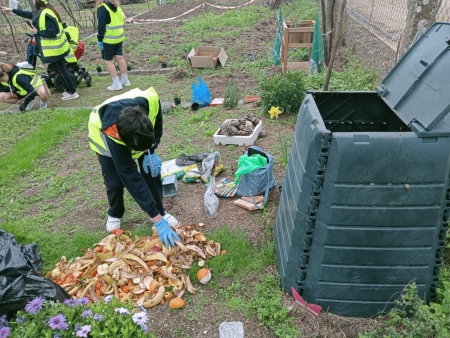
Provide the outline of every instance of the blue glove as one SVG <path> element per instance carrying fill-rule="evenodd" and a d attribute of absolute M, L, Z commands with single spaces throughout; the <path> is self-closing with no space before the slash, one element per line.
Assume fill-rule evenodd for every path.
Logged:
<path fill-rule="evenodd" d="M 150 173 L 148 172 L 150 171 L 152 177 L 156 177 L 160 174 L 161 168 L 162 163 L 160 158 L 156 155 L 156 153 L 151 154 L 153 155 L 145 155 L 144 157 L 143 164 L 143 168 L 146 174 Z"/>
<path fill-rule="evenodd" d="M 164 244 L 168 249 L 169 247 L 169 241 L 172 246 L 176 245 L 174 240 L 180 241 L 180 239 L 178 235 L 172 229 L 164 218 L 162 218 L 159 222 L 155 223 L 155 226 L 157 230 L 159 238 Z"/>
<path fill-rule="evenodd" d="M 97 42 L 100 49 L 102 52 L 104 49 L 103 42 L 99 41 Z"/>

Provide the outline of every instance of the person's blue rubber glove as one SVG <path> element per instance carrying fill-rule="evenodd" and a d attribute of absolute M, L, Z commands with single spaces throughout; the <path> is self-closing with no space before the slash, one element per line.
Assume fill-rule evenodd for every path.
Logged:
<path fill-rule="evenodd" d="M 98 45 L 101 51 L 105 50 L 104 49 L 103 42 L 99 41 L 98 40 Z"/>
<path fill-rule="evenodd" d="M 155 223 L 155 226 L 157 230 L 159 238 L 164 244 L 168 249 L 169 247 L 169 241 L 172 246 L 176 245 L 175 244 L 175 240 L 180 241 L 180 239 L 178 235 L 172 229 L 164 218 L 162 218 L 159 222 Z"/>
<path fill-rule="evenodd" d="M 161 168 L 162 163 L 160 158 L 155 154 L 157 153 L 154 153 L 150 155 L 144 155 L 143 166 L 145 173 L 148 174 L 150 170 L 152 177 L 156 177 L 160 174 Z"/>

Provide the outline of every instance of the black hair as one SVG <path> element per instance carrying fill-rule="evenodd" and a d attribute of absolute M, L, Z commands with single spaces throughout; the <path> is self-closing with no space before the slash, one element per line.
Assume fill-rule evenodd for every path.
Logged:
<path fill-rule="evenodd" d="M 139 106 L 132 107 L 126 107 L 119 113 L 116 124 L 119 136 L 126 146 L 136 151 L 143 151 L 151 148 L 155 141 L 155 136 L 153 126 L 147 114 L 148 112 L 143 108 Z"/>

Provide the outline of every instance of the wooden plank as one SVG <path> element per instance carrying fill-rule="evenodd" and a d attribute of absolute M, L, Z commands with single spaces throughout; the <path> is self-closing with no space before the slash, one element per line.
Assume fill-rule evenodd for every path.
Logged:
<path fill-rule="evenodd" d="M 264 196 L 260 195 L 256 196 L 254 196 L 254 198 L 257 204 L 259 204 L 263 202 L 264 200 Z M 253 201 L 251 197 L 249 196 L 242 196 L 241 199 L 245 201 L 253 204 Z"/>
<path fill-rule="evenodd" d="M 306 32 L 310 33 L 310 32 L 314 33 L 314 27 L 297 27 L 293 28 L 288 28 L 290 34 L 291 33 L 306 33 Z"/>
<path fill-rule="evenodd" d="M 252 203 L 247 202 L 241 199 L 239 199 L 234 201 L 233 200 L 233 204 L 237 206 L 241 207 L 250 211 L 257 210 L 259 209 Z M 262 208 L 262 205 L 261 204 L 257 205 L 261 208 Z"/>
<path fill-rule="evenodd" d="M 288 43 L 288 48 L 308 48 L 312 47 L 312 43 Z"/>

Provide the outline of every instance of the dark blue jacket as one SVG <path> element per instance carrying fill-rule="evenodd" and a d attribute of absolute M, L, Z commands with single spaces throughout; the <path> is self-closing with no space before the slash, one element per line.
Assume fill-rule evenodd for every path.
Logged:
<path fill-rule="evenodd" d="M 145 212 L 152 218 L 156 217 L 160 213 L 156 207 L 156 203 L 152 194 L 148 186 L 145 182 L 143 177 L 137 169 L 136 163 L 132 156 L 131 149 L 112 140 L 108 137 L 106 138 L 113 162 L 118 175 L 125 187 L 141 208 Z M 99 114 L 102 121 L 102 130 L 116 123 L 118 115 L 123 108 L 128 107 L 132 107 L 138 105 L 148 110 L 148 101 L 144 98 L 137 98 L 135 99 L 126 99 L 109 103 L 104 110 L 100 110 Z M 160 141 L 163 131 L 163 125 L 162 112 L 160 103 L 158 114 L 156 118 L 154 129 L 155 133 L 155 146 L 150 151 L 152 154 L 157 147 Z M 137 161 L 142 164 L 144 153 Z"/>
<path fill-rule="evenodd" d="M 97 37 L 98 41 L 103 41 L 104 36 L 106 31 L 106 25 L 110 23 L 111 23 L 111 18 L 109 13 L 107 9 L 103 6 L 99 6 L 97 10 L 98 28 L 98 33 Z M 113 12 L 117 12 L 117 7 L 113 4 L 109 2 L 105 2 L 105 3 Z"/>
<path fill-rule="evenodd" d="M 13 13 L 21 17 L 32 20 L 33 26 L 37 29 L 37 33 L 35 37 L 37 43 L 39 47 L 39 51 L 40 57 L 43 63 L 46 64 L 52 63 L 61 59 L 68 55 L 70 52 L 69 48 L 65 53 L 58 56 L 47 57 L 43 57 L 40 40 L 41 37 L 52 38 L 56 37 L 60 32 L 58 24 L 54 18 L 46 14 L 45 21 L 45 30 L 39 30 L 39 17 L 41 13 L 44 8 L 41 8 L 37 14 L 33 16 L 33 12 L 16 9 L 13 10 Z"/>
<path fill-rule="evenodd" d="M 17 75 L 16 80 L 17 84 L 26 90 L 27 94 L 24 96 L 18 95 L 19 89 L 12 84 L 12 79 L 20 69 L 18 67 L 14 66 L 12 70 L 9 74 L 9 79 L 8 81 L 10 88 L 2 86 L 2 88 L 0 88 L 0 92 L 7 92 L 11 91 L 15 94 L 20 98 L 25 97 L 23 104 L 25 106 L 34 99 L 37 95 L 36 91 L 31 84 L 32 77 L 28 75 L 22 74 Z"/>

